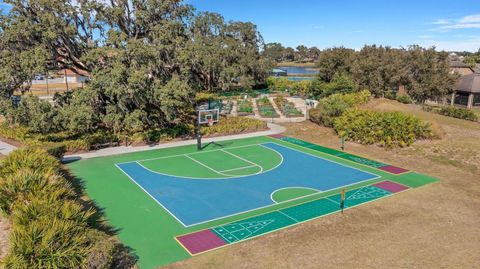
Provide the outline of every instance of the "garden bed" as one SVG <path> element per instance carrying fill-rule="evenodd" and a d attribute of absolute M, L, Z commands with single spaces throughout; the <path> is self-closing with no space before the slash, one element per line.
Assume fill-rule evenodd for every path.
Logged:
<path fill-rule="evenodd" d="M 256 100 L 258 109 L 261 117 L 266 118 L 278 118 L 279 116 L 277 112 L 275 110 L 272 104 L 268 98 L 269 97 L 263 97 Z"/>
<path fill-rule="evenodd" d="M 254 115 L 253 105 L 251 100 L 249 99 L 241 99 L 243 100 L 238 100 L 237 105 L 237 112 L 238 116 L 243 116 Z"/>
<path fill-rule="evenodd" d="M 275 102 L 278 108 L 284 116 L 289 118 L 298 117 L 304 117 L 304 114 L 300 110 L 295 107 L 294 103 L 293 103 L 289 101 L 285 98 L 281 96 L 279 96 L 274 98 L 274 102 Z"/>

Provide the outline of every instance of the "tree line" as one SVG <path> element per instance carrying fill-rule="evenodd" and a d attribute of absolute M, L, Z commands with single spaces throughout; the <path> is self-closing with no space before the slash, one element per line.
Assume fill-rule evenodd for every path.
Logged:
<path fill-rule="evenodd" d="M 321 50 L 314 46 L 309 48 L 303 45 L 298 45 L 295 49 L 291 47 L 285 47 L 279 43 L 267 43 L 264 47 L 262 54 L 265 58 L 278 62 L 316 62 L 319 58 L 320 53 L 321 55 Z"/>
<path fill-rule="evenodd" d="M 433 48 L 423 48 L 419 46 L 411 46 L 399 49 L 374 45 L 365 46 L 359 51 L 341 47 L 324 50 L 320 55 L 317 65 L 319 69 L 319 81 L 325 83 L 343 81 L 343 84 L 352 85 L 344 82 L 348 78 L 357 85 L 357 89 L 367 89 L 376 96 L 384 96 L 390 92 L 396 92 L 400 86 L 404 86 L 407 92 L 411 97 L 420 102 L 443 97 L 454 89 L 458 76 L 452 73 L 448 61 L 448 54 L 444 52 L 438 52 Z M 350 89 L 355 89 L 349 86 Z"/>
<path fill-rule="evenodd" d="M 197 91 L 219 92 L 263 83 L 270 69 L 269 61 L 261 57 L 260 50 L 264 42 L 255 25 L 249 22 L 225 21 L 221 15 L 207 12 L 196 12 L 193 7 L 177 0 L 151 1 L 138 1 L 116 0 L 106 1 L 84 0 L 56 0 L 34 1 L 5 0 L 12 7 L 9 12 L 0 16 L 0 95 L 8 98 L 18 89 L 27 90 L 35 74 L 56 71 L 60 68 L 89 71 L 91 80 L 83 90 L 57 97 L 56 107 L 50 108 L 38 104 L 42 101 L 27 100 L 25 105 L 38 105 L 27 116 L 37 111 L 50 117 L 40 117 L 43 122 L 42 126 L 51 126 L 43 131 L 58 131 L 89 132 L 101 127 L 118 132 L 151 128 L 168 128 L 183 122 L 191 115 Z M 10 117 L 24 123 L 33 119 L 17 115 Z"/>

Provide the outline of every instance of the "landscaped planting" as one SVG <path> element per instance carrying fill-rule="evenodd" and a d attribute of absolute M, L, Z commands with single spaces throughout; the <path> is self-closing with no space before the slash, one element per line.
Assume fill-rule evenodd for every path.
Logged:
<path fill-rule="evenodd" d="M 432 129 L 431 124 L 424 122 L 417 117 L 399 112 L 379 112 L 352 108 L 347 110 L 339 117 L 334 120 L 334 129 L 338 134 L 348 140 L 364 144 L 378 144 L 387 148 L 408 146 L 418 139 L 432 138 L 434 135 Z"/>
<path fill-rule="evenodd" d="M 207 136 L 230 135 L 251 132 L 259 131 L 268 129 L 266 122 L 257 119 L 241 117 L 222 117 L 217 124 L 210 127 L 206 126 L 201 129 L 203 136 Z"/>
<path fill-rule="evenodd" d="M 294 103 L 290 102 L 285 98 L 283 96 L 279 96 L 274 98 L 274 100 L 277 106 L 285 117 L 302 117 L 304 116 L 302 112 L 298 109 L 295 107 Z"/>
<path fill-rule="evenodd" d="M 135 264 L 135 260 L 126 247 L 112 235 L 114 233 L 102 222 L 101 215 L 89 201 L 84 200 L 82 186 L 72 180 L 65 177 L 66 173 L 58 161 L 44 150 L 27 148 L 14 151 L 0 163 L 0 209 L 5 216 L 9 218 L 12 224 L 12 230 L 9 238 L 10 242 L 9 253 L 3 261 L 5 268 L 129 268 Z"/>
<path fill-rule="evenodd" d="M 239 116 L 252 115 L 254 114 L 252 102 L 250 99 L 242 99 L 237 102 L 237 112 Z"/>
<path fill-rule="evenodd" d="M 268 97 L 265 96 L 258 99 L 257 100 L 257 106 L 259 110 L 261 117 L 268 118 L 278 118 L 279 116 L 276 112 Z"/>

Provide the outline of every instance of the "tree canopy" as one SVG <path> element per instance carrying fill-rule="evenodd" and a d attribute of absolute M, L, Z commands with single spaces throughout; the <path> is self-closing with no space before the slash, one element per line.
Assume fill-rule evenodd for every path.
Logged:
<path fill-rule="evenodd" d="M 12 6 L 11 10 L 0 18 L 0 90 L 3 96 L 8 97 L 17 89 L 27 88 L 35 74 L 66 68 L 88 71 L 91 80 L 83 90 L 74 93 L 57 105 L 52 114 L 58 116 L 58 128 L 75 130 L 79 124 L 71 121 L 93 121 L 92 126 L 102 125 L 117 132 L 125 130 L 140 130 L 150 127 L 167 127 L 177 124 L 190 115 L 196 91 L 223 91 L 241 87 L 248 88 L 264 82 L 270 67 L 269 61 L 261 59 L 260 49 L 263 45 L 263 40 L 255 25 L 247 22 L 225 22 L 221 15 L 213 13 L 196 13 L 192 7 L 178 0 L 148 1 L 113 0 L 109 1 L 83 0 L 52 0 L 36 1 L 6 0 Z"/>

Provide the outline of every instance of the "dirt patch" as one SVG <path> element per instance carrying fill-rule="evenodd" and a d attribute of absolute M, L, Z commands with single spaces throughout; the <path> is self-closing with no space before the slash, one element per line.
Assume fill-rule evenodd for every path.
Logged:
<path fill-rule="evenodd" d="M 388 151 L 378 146 L 367 146 L 346 142 L 346 151 L 384 162 L 438 177 L 440 182 L 409 191 L 346 211 L 344 215 L 334 214 L 261 237 L 194 257 L 188 260 L 171 265 L 166 268 L 370 268 L 477 268 L 480 263 L 480 161 L 480 124 L 446 117 L 423 111 L 418 106 L 402 104 L 387 100 L 376 100 L 368 105 L 375 110 L 407 112 L 438 125 L 445 133 L 442 139 L 418 142 L 411 147 Z M 330 129 L 318 126 L 312 123 L 311 122 L 285 124 L 287 135 L 334 148 L 340 148 L 340 138 Z"/>
<path fill-rule="evenodd" d="M 5 217 L 0 215 L 0 260 L 4 258 L 7 254 L 8 252 L 8 248 L 9 244 L 8 237 L 10 233 L 11 227 L 10 223 Z"/>

